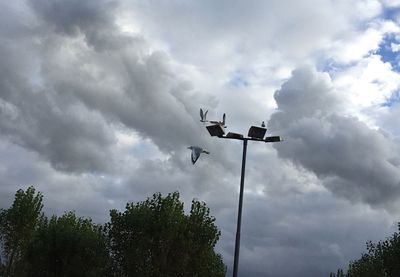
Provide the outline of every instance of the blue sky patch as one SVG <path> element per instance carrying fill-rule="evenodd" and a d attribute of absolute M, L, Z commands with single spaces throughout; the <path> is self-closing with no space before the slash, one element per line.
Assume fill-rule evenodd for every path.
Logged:
<path fill-rule="evenodd" d="M 242 72 L 236 72 L 232 75 L 234 76 L 229 80 L 228 85 L 237 88 L 241 88 L 250 86 L 250 82 L 247 79 L 244 73 Z"/>
<path fill-rule="evenodd" d="M 399 102 L 400 102 L 400 91 L 397 91 L 393 93 L 390 98 L 387 99 L 386 102 L 385 102 L 381 105 L 385 107 L 390 107 Z"/>
<path fill-rule="evenodd" d="M 391 20 L 396 21 L 397 18 L 400 12 L 400 8 L 386 8 L 383 13 L 383 17 L 388 20 Z"/>
<path fill-rule="evenodd" d="M 393 46 L 400 44 L 400 42 L 398 38 L 393 34 L 389 34 L 384 37 L 384 38 L 376 54 L 381 56 L 381 59 L 385 62 L 389 62 L 392 66 L 395 71 L 400 72 L 400 68 L 399 64 L 400 60 L 400 51 L 396 51 L 395 47 Z"/>

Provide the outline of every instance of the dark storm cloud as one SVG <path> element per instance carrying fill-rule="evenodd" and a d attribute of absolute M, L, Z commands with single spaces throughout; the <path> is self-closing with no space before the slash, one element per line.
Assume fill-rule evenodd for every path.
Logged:
<path fill-rule="evenodd" d="M 274 145 L 280 156 L 311 171 L 323 180 L 323 185 L 334 193 L 348 199 L 360 201 L 373 205 L 390 207 L 400 195 L 400 174 L 397 149 L 391 140 L 378 130 L 374 130 L 354 117 L 348 117 L 341 115 L 341 104 L 333 89 L 328 75 L 316 72 L 308 68 L 293 71 L 293 76 L 274 94 L 279 110 L 273 114 L 269 123 L 272 129 L 281 129 L 288 142 Z"/>
<path fill-rule="evenodd" d="M 48 0 L 29 1 L 33 9 L 42 20 L 55 31 L 63 35 L 76 36 L 80 34 L 84 35 L 87 42 L 98 50 L 118 45 L 123 41 L 123 37 L 115 36 L 114 13 L 115 9 L 118 5 L 118 1 L 111 0 L 85 1 L 74 0 L 68 1 L 58 0 L 54 1 Z"/>
<path fill-rule="evenodd" d="M 146 44 L 141 38 L 127 36 L 119 31 L 110 12 L 116 6 L 116 2 L 104 1 L 99 2 L 65 1 L 33 1 L 32 5 L 46 23 L 55 26 L 55 30 L 61 34 L 74 35 L 83 34 L 88 46 L 94 49 L 80 49 L 79 60 L 77 56 L 73 56 L 74 61 L 66 64 L 62 64 L 63 54 L 60 50 L 51 48 L 46 59 L 52 61 L 47 63 L 43 66 L 48 78 L 58 93 L 68 94 L 83 102 L 88 108 L 96 110 L 108 119 L 122 124 L 138 131 L 145 137 L 150 137 L 162 150 L 170 153 L 190 143 L 204 142 L 204 135 L 198 131 L 202 129 L 196 124 L 198 109 L 197 97 L 191 89 L 191 85 L 174 74 L 169 66 L 169 58 L 163 52 L 150 52 Z M 57 16 L 61 9 L 63 16 Z"/>
<path fill-rule="evenodd" d="M 8 135 L 11 140 L 27 148 L 37 152 L 50 161 L 55 168 L 61 170 L 82 172 L 88 170 L 107 170 L 111 164 L 110 160 L 111 156 L 107 147 L 113 141 L 113 137 L 105 129 L 103 120 L 97 115 L 81 108 L 80 106 L 69 107 L 63 110 L 57 110 L 57 107 L 51 107 L 46 98 L 41 98 L 36 95 L 28 101 L 27 96 L 23 102 L 14 107 L 13 113 L 8 112 L 4 108 L 0 110 L 0 126 L 2 133 Z"/>
<path fill-rule="evenodd" d="M 95 1 L 84 1 L 84 2 L 76 0 L 65 1 L 59 0 L 37 0 L 28 2 L 34 9 L 46 22 L 50 23 L 55 27 L 57 31 L 65 33 L 69 35 L 75 35 L 80 30 L 86 31 L 92 29 L 97 29 L 101 27 L 106 27 L 113 23 L 112 9 L 117 5 L 116 1 L 103 0 Z"/>
<path fill-rule="evenodd" d="M 44 158 L 50 161 L 55 169 L 79 172 L 92 171 L 108 171 L 114 167 L 113 147 L 115 143 L 114 132 L 116 128 L 126 128 L 138 131 L 141 136 L 150 138 L 163 151 L 172 155 L 179 152 L 188 145 L 197 144 L 206 146 L 206 134 L 198 122 L 198 100 L 207 105 L 213 101 L 196 95 L 189 82 L 182 80 L 172 72 L 168 57 L 163 52 L 151 52 L 143 39 L 123 34 L 116 25 L 114 17 L 117 1 L 40 1 L 30 1 L 24 12 L 30 15 L 30 24 L 11 12 L 3 21 L 16 23 L 0 27 L 1 36 L 0 56 L 1 62 L 0 101 L 1 115 L 0 122 L 1 134 L 21 145 L 38 153 Z M 18 37 L 8 29 L 9 25 L 24 36 Z M 215 147 L 213 152 L 222 152 L 221 148 Z"/>
<path fill-rule="evenodd" d="M 103 120 L 96 114 L 82 108 L 79 104 L 69 105 L 60 101 L 50 88 L 40 89 L 36 83 L 43 77 L 36 74 L 40 56 L 34 39 L 18 38 L 10 40 L 8 36 L 1 36 L 0 55 L 0 133 L 17 143 L 37 152 L 47 159 L 57 168 L 69 171 L 104 170 L 109 166 L 105 163 L 108 153 L 108 146 L 112 141 L 112 137 L 105 129 Z M 27 32 L 29 27 L 17 21 L 16 25 Z M 0 31 L 3 35 L 6 31 L 1 27 Z"/>

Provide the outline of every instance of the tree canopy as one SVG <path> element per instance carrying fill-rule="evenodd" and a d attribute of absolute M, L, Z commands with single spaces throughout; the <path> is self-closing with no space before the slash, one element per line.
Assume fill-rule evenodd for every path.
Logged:
<path fill-rule="evenodd" d="M 211 276 L 225 276 L 226 267 L 223 263 L 221 255 L 215 253 L 214 248 L 220 236 L 220 232 L 215 224 L 215 218 L 210 215 L 210 211 L 206 204 L 197 200 L 192 201 L 190 213 L 186 215 L 178 192 L 171 193 L 164 197 L 159 192 L 140 203 L 127 203 L 125 211 L 121 212 L 114 210 L 110 210 L 110 221 L 102 225 L 94 224 L 90 218 L 79 217 L 73 212 L 67 212 L 60 216 L 46 217 L 42 212 L 42 194 L 30 186 L 26 191 L 20 189 L 16 192 L 14 202 L 10 208 L 0 210 L 0 248 L 3 252 L 0 256 L 0 276 L 9 277 L 48 277 L 52 276 L 77 277 L 108 276 L 112 277 L 151 276 L 189 276 L 194 277 Z"/>
<path fill-rule="evenodd" d="M 34 187 L 30 186 L 26 191 L 21 190 L 21 189 L 16 192 L 14 201 L 11 207 L 6 210 L 0 210 L 0 241 L 5 259 L 4 272 L 4 276 L 19 276 L 24 269 L 25 265 L 23 261 L 26 250 L 30 242 L 36 228 L 41 218 L 43 217 L 42 212 L 43 207 L 42 202 L 43 197 L 41 193 L 36 193 Z"/>
<path fill-rule="evenodd" d="M 123 276 L 225 276 L 226 269 L 220 256 L 214 252 L 214 247 L 219 238 L 220 233 L 214 223 L 215 219 L 211 217 L 205 203 L 193 200 L 189 216 L 184 214 L 183 204 L 179 199 L 179 193 L 175 192 L 163 197 L 157 192 L 153 197 L 139 203 L 127 203 L 124 213 L 114 210 L 110 211 L 111 220 L 108 226 L 111 250 L 116 266 Z"/>
<path fill-rule="evenodd" d="M 90 219 L 86 219 L 76 216 L 74 212 L 69 212 L 59 217 L 53 216 L 49 219 L 45 218 L 39 225 L 27 249 L 25 260 L 27 271 L 27 276 L 34 277 L 73 276 L 79 277 L 80 276 L 108 276 L 107 273 L 110 264 L 109 255 L 107 249 L 107 241 L 105 235 L 101 226 L 93 224 Z"/>

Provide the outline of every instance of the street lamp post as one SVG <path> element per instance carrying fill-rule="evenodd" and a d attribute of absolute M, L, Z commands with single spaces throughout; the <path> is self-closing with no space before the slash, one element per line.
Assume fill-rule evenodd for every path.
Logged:
<path fill-rule="evenodd" d="M 245 168 L 246 164 L 247 146 L 247 140 L 243 140 L 243 149 L 242 160 L 241 177 L 240 184 L 239 203 L 238 208 L 237 227 L 235 245 L 234 259 L 233 276 L 237 276 L 238 269 L 239 253 L 240 246 L 241 228 L 242 209 L 243 199 L 244 188 Z"/>
<path fill-rule="evenodd" d="M 235 244 L 234 260 L 233 273 L 233 277 L 237 277 L 238 273 L 238 268 L 240 247 L 241 227 L 242 211 L 243 203 L 244 185 L 245 173 L 247 150 L 247 144 L 249 140 L 268 143 L 269 142 L 277 142 L 282 141 L 281 136 L 273 136 L 264 138 L 267 129 L 263 127 L 252 126 L 249 130 L 248 137 L 244 137 L 240 134 L 229 132 L 226 136 L 222 126 L 218 124 L 214 124 L 206 127 L 209 132 L 211 136 L 216 136 L 220 138 L 227 139 L 234 139 L 243 141 L 243 150 L 242 159 L 241 176 L 240 183 L 239 202 L 238 209 L 237 226 Z"/>

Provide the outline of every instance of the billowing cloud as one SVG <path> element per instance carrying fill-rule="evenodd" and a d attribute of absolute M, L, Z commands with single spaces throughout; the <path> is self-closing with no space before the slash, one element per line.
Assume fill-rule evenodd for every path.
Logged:
<path fill-rule="evenodd" d="M 55 168 L 72 171 L 107 169 L 106 157 L 109 156 L 108 147 L 113 140 L 113 135 L 106 130 L 104 119 L 95 112 L 88 110 L 81 104 L 77 102 L 73 103 L 64 102 L 62 97 L 57 97 L 52 87 L 42 87 L 42 80 L 44 76 L 38 73 L 40 64 L 44 62 L 40 58 L 40 50 L 38 46 L 38 37 L 16 36 L 12 41 L 9 37 L 15 35 L 7 33 L 8 29 L 4 26 L 0 31 L 2 33 L 0 50 L 1 54 L 0 74 L 0 122 L 1 134 L 19 144 L 38 152 L 46 159 L 50 160 Z M 26 26 L 21 22 L 17 22 L 15 29 L 21 28 L 18 32 L 35 33 L 34 27 Z"/>
<path fill-rule="evenodd" d="M 138 134 L 151 139 L 161 150 L 168 154 L 172 154 L 191 144 L 205 144 L 205 134 L 198 125 L 199 100 L 205 105 L 212 105 L 213 100 L 196 95 L 188 81 L 181 79 L 172 72 L 169 59 L 165 53 L 149 51 L 144 41 L 139 37 L 128 36 L 122 33 L 114 23 L 113 9 L 117 4 L 113 1 L 105 1 L 101 3 L 74 1 L 31 1 L 34 16 L 30 27 L 18 21 L 18 26 L 24 30 L 27 35 L 10 41 L 6 28 L 2 28 L 1 65 L 2 76 L 1 89 L 1 116 L 0 125 L 3 135 L 7 135 L 14 141 L 37 152 L 44 158 L 49 160 L 56 169 L 80 172 L 94 170 L 107 171 L 114 167 L 112 150 L 116 141 L 114 135 L 116 128 L 126 128 L 136 130 Z"/>
<path fill-rule="evenodd" d="M 355 200 L 378 206 L 390 206 L 400 196 L 400 177 L 398 149 L 394 143 L 383 133 L 378 130 L 370 129 L 367 125 L 356 118 L 342 115 L 340 101 L 327 74 L 319 73 L 309 68 L 303 68 L 293 72 L 293 76 L 274 94 L 278 107 L 278 111 L 272 115 L 269 123 L 271 128 L 281 130 L 287 138 L 287 143 L 273 145 L 281 157 L 288 159 L 294 163 L 307 169 L 314 173 L 323 180 L 323 185 L 334 193 L 348 199 Z"/>

